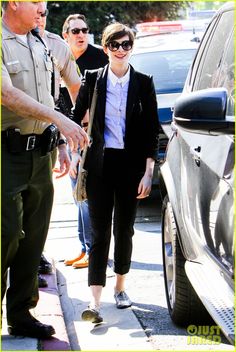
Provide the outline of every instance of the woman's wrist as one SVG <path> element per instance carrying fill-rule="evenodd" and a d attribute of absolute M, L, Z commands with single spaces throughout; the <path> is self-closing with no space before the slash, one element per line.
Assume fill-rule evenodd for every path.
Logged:
<path fill-rule="evenodd" d="M 63 138 L 61 137 L 58 142 L 59 147 L 61 145 L 67 145 L 67 141 L 66 138 Z"/>
<path fill-rule="evenodd" d="M 145 174 L 146 176 L 151 178 L 153 177 L 155 162 L 155 160 L 151 158 L 148 158 L 146 161 L 146 167 Z"/>

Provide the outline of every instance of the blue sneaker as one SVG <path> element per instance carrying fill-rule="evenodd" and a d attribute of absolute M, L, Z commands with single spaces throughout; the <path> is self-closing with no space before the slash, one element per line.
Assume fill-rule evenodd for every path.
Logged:
<path fill-rule="evenodd" d="M 132 304 L 132 303 L 128 296 L 125 292 L 126 291 L 120 291 L 122 292 L 117 292 L 114 294 L 115 302 L 116 300 L 116 305 L 118 309 L 122 309 L 130 307 Z"/>

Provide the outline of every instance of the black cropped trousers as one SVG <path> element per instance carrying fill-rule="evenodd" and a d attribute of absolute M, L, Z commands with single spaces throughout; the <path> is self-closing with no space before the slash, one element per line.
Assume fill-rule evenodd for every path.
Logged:
<path fill-rule="evenodd" d="M 93 231 L 93 235 L 89 257 L 89 262 L 88 285 L 100 285 L 105 286 L 106 282 L 106 271 L 111 237 L 112 221 L 113 219 L 114 251 L 114 272 L 122 275 L 128 273 L 131 262 L 133 229 L 138 203 L 137 194 L 138 196 L 138 186 L 143 174 L 134 170 L 129 166 L 129 162 L 125 150 L 107 148 L 104 153 L 103 173 L 101 177 L 89 171 L 87 182 L 87 187 L 89 211 Z"/>

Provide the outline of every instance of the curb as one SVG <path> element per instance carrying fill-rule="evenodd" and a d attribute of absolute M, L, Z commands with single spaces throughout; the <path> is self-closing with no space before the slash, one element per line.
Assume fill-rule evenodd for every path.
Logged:
<path fill-rule="evenodd" d="M 69 340 L 65 324 L 58 291 L 57 284 L 57 277 L 56 273 L 55 264 L 52 260 L 53 272 L 51 275 L 41 275 L 46 279 L 48 283 L 48 287 L 39 289 L 39 301 L 35 310 L 35 315 L 37 319 L 43 323 L 48 324 L 53 326 L 56 332 L 51 339 L 39 341 L 39 350 L 52 351 L 70 351 L 71 349 Z"/>

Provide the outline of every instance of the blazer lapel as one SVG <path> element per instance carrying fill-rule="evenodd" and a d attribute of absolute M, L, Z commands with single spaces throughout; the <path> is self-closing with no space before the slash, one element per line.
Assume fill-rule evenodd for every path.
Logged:
<path fill-rule="evenodd" d="M 126 113 L 126 127 L 127 127 L 130 121 L 130 118 L 132 114 L 135 101 L 137 97 L 138 85 L 138 80 L 135 71 L 131 65 L 130 67 L 130 79 L 129 83 L 127 100 Z"/>
<path fill-rule="evenodd" d="M 108 65 L 106 65 L 103 70 L 99 78 L 97 83 L 98 95 L 97 102 L 97 106 L 99 106 L 99 110 L 98 112 L 99 116 L 99 120 L 102 121 L 103 125 L 105 122 L 105 116 L 106 98 L 107 80 L 108 69 Z"/>

